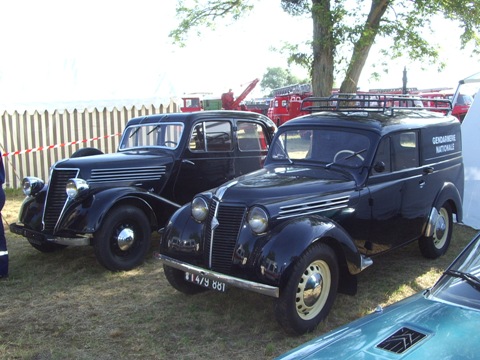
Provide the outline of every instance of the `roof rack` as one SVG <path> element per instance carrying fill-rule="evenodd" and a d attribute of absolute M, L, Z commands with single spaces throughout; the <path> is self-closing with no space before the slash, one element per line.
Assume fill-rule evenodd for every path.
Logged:
<path fill-rule="evenodd" d="M 301 110 L 309 112 L 325 111 L 346 112 L 390 112 L 390 116 L 394 114 L 394 109 L 399 110 L 403 110 L 407 109 L 414 110 L 428 110 L 439 111 L 447 113 L 451 112 L 452 108 L 452 104 L 450 100 L 446 99 L 428 99 L 428 107 L 424 107 L 424 98 L 405 95 L 380 94 L 370 93 L 340 93 L 325 97 L 308 97 L 302 100 Z"/>

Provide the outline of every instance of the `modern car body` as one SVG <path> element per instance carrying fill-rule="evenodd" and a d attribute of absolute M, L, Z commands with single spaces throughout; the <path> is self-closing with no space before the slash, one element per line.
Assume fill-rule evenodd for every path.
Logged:
<path fill-rule="evenodd" d="M 264 168 L 232 180 L 215 189 L 198 194 L 191 203 L 184 206 L 173 214 L 164 232 L 157 257 L 163 264 L 166 277 L 176 289 L 188 294 L 210 289 L 224 291 L 231 285 L 277 298 L 274 312 L 278 321 L 289 333 L 302 334 L 315 328 L 329 312 L 338 291 L 349 294 L 356 293 L 356 275 L 372 263 L 375 256 L 417 240 L 424 256 L 434 258 L 443 255 L 449 246 L 453 224 L 453 213 L 461 222 L 464 174 L 462 157 L 460 122 L 454 117 L 416 107 L 395 107 L 405 99 L 379 95 L 363 95 L 355 97 L 340 94 L 327 98 L 305 98 L 313 114 L 293 119 L 280 126 L 268 154 Z"/>
<path fill-rule="evenodd" d="M 33 247 L 43 252 L 48 252 L 75 245 L 93 245 L 97 259 L 106 268 L 114 271 L 131 269 L 142 263 L 150 246 L 152 232 L 161 230 L 173 212 L 192 199 L 195 194 L 262 167 L 276 127 L 266 116 L 252 112 L 234 111 L 201 111 L 188 113 L 173 113 L 143 116 L 129 120 L 122 134 L 117 153 L 103 154 L 99 149 L 83 148 L 74 153 L 71 158 L 59 161 L 52 166 L 48 184 L 35 177 L 24 178 L 24 191 L 27 195 L 21 207 L 18 222 L 10 225 L 10 230 L 27 238 Z"/>
<path fill-rule="evenodd" d="M 280 356 L 277 360 L 353 359 L 478 359 L 478 346 L 480 339 L 478 328 L 480 321 L 480 232 L 474 238 L 446 270 L 433 287 L 384 308 L 379 307 L 375 312 L 331 331 L 300 346 Z"/>

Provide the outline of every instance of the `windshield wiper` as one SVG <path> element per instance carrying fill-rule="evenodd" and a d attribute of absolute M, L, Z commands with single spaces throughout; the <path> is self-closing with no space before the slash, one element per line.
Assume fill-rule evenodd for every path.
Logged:
<path fill-rule="evenodd" d="M 477 277 L 469 273 L 467 273 L 460 271 L 451 269 L 445 271 L 444 274 L 454 277 L 459 278 L 465 281 L 478 291 L 480 291 L 480 279 Z"/>
<path fill-rule="evenodd" d="M 157 124 L 159 125 L 156 125 L 153 129 L 148 132 L 147 131 L 147 135 L 151 134 L 151 133 L 159 128 L 162 124 Z"/>

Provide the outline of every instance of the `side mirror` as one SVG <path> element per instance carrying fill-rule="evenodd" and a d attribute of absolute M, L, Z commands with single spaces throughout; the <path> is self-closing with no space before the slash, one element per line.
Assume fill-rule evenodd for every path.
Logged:
<path fill-rule="evenodd" d="M 375 172 L 380 173 L 385 171 L 386 166 L 384 162 L 382 161 L 380 161 L 375 163 L 373 168 Z"/>

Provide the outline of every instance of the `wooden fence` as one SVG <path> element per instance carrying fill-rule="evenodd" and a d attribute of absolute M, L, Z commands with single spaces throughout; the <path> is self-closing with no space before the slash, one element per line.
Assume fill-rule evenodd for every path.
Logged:
<path fill-rule="evenodd" d="M 21 188 L 22 179 L 26 176 L 35 176 L 44 180 L 48 181 L 50 167 L 57 161 L 68 157 L 79 148 L 88 147 L 95 147 L 106 153 L 111 153 L 116 151 L 121 134 L 128 120 L 134 117 L 154 114 L 179 112 L 179 107 L 172 101 L 168 106 L 156 105 L 116 109 L 88 110 L 59 111 L 30 114 L 26 112 L 22 114 L 15 112 L 11 114 L 4 112 L 1 118 L 0 148 L 6 173 L 5 187 L 14 188 Z"/>

